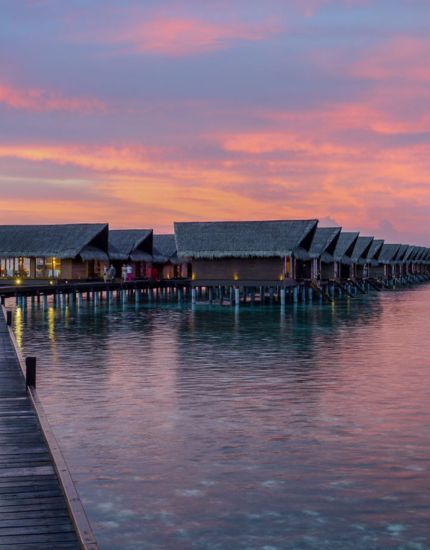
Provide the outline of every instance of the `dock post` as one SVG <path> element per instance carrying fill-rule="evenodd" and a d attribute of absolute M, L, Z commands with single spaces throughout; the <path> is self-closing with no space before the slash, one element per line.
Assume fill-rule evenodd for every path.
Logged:
<path fill-rule="evenodd" d="M 195 304 L 196 302 L 196 289 L 194 286 L 192 289 L 192 304 Z"/>
<path fill-rule="evenodd" d="M 12 324 L 12 311 L 7 311 L 7 326 L 11 326 Z"/>
<path fill-rule="evenodd" d="M 296 305 L 298 303 L 299 291 L 299 290 L 298 286 L 295 286 L 293 290 L 293 301 Z"/>
<path fill-rule="evenodd" d="M 262 286 L 260 286 L 260 303 L 261 305 L 264 304 L 265 300 L 264 291 L 264 287 Z"/>
<path fill-rule="evenodd" d="M 313 298 L 313 289 L 314 288 L 310 287 L 308 289 L 308 298 L 309 302 L 311 302 L 312 304 Z"/>
<path fill-rule="evenodd" d="M 302 302 L 305 303 L 306 301 L 306 289 L 305 285 L 302 285 L 301 290 L 301 294 Z"/>
<path fill-rule="evenodd" d="M 273 303 L 274 293 L 274 291 L 273 287 L 269 287 L 269 301 L 271 306 Z"/>
<path fill-rule="evenodd" d="M 240 289 L 239 287 L 235 287 L 234 291 L 235 297 L 234 296 L 235 307 L 239 307 L 240 303 Z"/>
<path fill-rule="evenodd" d="M 212 304 L 213 302 L 213 292 L 212 287 L 209 287 L 208 290 L 208 298 L 209 304 Z"/>
<path fill-rule="evenodd" d="M 25 361 L 26 369 L 26 386 L 35 388 L 36 386 L 36 357 L 26 357 Z"/>
<path fill-rule="evenodd" d="M 284 307 L 286 304 L 286 291 L 285 287 L 281 287 L 280 290 L 280 302 L 282 307 Z"/>
<path fill-rule="evenodd" d="M 182 290 L 183 289 L 179 288 L 177 290 L 177 300 L 180 305 L 182 302 Z"/>

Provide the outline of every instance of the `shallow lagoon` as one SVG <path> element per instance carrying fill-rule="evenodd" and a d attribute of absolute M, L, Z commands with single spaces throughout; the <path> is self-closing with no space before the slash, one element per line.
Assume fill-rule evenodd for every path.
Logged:
<path fill-rule="evenodd" d="M 14 330 L 25 353 L 38 356 L 38 385 L 47 413 L 71 470 L 102 549 L 340 549 L 430 549 L 430 341 L 429 336 L 430 284 L 412 289 L 376 294 L 331 306 L 288 306 L 283 314 L 279 307 L 192 307 L 116 305 L 95 309 L 93 304 L 60 309 L 37 307 L 17 311 Z"/>

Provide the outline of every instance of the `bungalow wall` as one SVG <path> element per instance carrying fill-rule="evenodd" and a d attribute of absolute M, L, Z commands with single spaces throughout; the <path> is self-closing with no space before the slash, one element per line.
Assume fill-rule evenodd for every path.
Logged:
<path fill-rule="evenodd" d="M 376 266 L 372 266 L 372 264 L 369 268 L 369 277 L 374 278 L 381 279 L 385 277 L 385 267 L 383 264 L 379 264 Z"/>
<path fill-rule="evenodd" d="M 61 264 L 60 279 L 66 279 L 77 280 L 82 279 L 84 280 L 94 275 L 94 271 L 89 264 L 94 264 L 94 262 L 83 261 L 79 259 L 61 259 Z M 89 274 L 93 271 L 92 275 Z"/>
<path fill-rule="evenodd" d="M 331 280 L 335 278 L 335 267 L 334 262 L 330 263 L 321 262 L 321 279 L 324 280 Z"/>
<path fill-rule="evenodd" d="M 224 259 L 202 260 L 193 260 L 192 267 L 193 279 L 198 280 L 271 280 L 279 280 L 283 276 L 284 266 L 283 258 L 249 258 L 244 259 L 232 258 L 226 258 Z"/>

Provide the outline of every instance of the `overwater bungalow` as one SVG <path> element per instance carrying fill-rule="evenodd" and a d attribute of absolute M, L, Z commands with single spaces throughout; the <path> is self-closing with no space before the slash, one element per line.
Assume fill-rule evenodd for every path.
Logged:
<path fill-rule="evenodd" d="M 297 256 L 309 251 L 317 226 L 317 220 L 284 220 L 280 221 L 208 222 L 178 222 L 174 223 L 178 256 L 182 262 L 192 262 L 192 280 L 203 285 L 206 281 L 212 284 L 216 281 L 233 283 L 239 285 L 243 282 L 277 281 L 277 283 L 290 281 L 292 285 L 298 275 L 296 270 Z"/>
<path fill-rule="evenodd" d="M 384 240 L 380 239 L 374 239 L 369 250 L 367 258 L 368 277 L 378 279 L 383 277 L 383 266 L 379 263 L 379 258 L 382 248 L 384 244 Z"/>
<path fill-rule="evenodd" d="M 108 261 L 108 224 L 67 224 L 63 225 L 6 225 L 0 226 L 0 277 L 7 278 L 80 280 L 92 279 L 100 277 L 103 270 L 103 263 Z"/>
<path fill-rule="evenodd" d="M 311 277 L 316 280 L 327 281 L 333 278 L 333 274 L 334 254 L 341 231 L 341 227 L 323 228 L 318 227 L 315 233 L 309 252 L 310 261 L 312 262 L 311 271 Z"/>
<path fill-rule="evenodd" d="M 356 241 L 351 257 L 352 265 L 351 263 L 350 274 L 351 278 L 366 279 L 368 276 L 369 271 L 368 266 L 368 255 L 372 246 L 373 240 L 374 242 L 374 237 L 363 236 L 359 236 Z"/>
<path fill-rule="evenodd" d="M 335 250 L 333 255 L 334 259 L 333 270 L 333 278 L 343 280 L 349 279 L 352 275 L 352 256 L 359 234 L 358 232 L 344 232 L 342 231 L 339 236 Z"/>
<path fill-rule="evenodd" d="M 154 234 L 153 239 L 153 244 L 152 265 L 154 278 L 161 280 L 177 279 L 191 277 L 190 268 L 188 263 L 181 263 L 178 258 L 175 234 Z"/>
<path fill-rule="evenodd" d="M 430 260 L 430 249 L 426 248 L 425 247 L 422 257 L 420 258 L 421 268 L 420 274 L 428 274 L 429 270 Z"/>
<path fill-rule="evenodd" d="M 404 257 L 404 259 L 402 265 L 402 276 L 407 277 L 412 274 L 411 267 L 413 254 L 414 254 L 415 247 L 410 245 L 409 245 Z"/>
<path fill-rule="evenodd" d="M 109 230 L 109 259 L 116 269 L 116 277 L 120 279 L 123 265 L 130 265 L 132 268 L 132 279 L 146 278 L 150 276 L 150 270 L 152 261 L 153 239 L 153 233 L 152 229 L 126 229 L 124 230 Z"/>
<path fill-rule="evenodd" d="M 381 268 L 379 278 L 387 280 L 394 278 L 394 264 L 395 258 L 401 246 L 400 244 L 390 244 L 384 243 L 379 256 L 378 260 Z"/>
<path fill-rule="evenodd" d="M 401 245 L 394 259 L 393 264 L 393 277 L 399 278 L 404 276 L 404 270 L 406 263 L 406 255 L 409 249 L 409 245 Z"/>

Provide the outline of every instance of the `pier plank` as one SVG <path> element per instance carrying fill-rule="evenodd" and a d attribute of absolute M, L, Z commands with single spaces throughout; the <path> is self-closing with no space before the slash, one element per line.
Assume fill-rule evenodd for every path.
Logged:
<path fill-rule="evenodd" d="M 24 378 L 2 315 L 0 315 L 0 550 L 12 548 L 30 548 L 34 550 L 38 548 L 68 548 L 76 550 L 80 548 L 75 529 L 68 512 L 65 499 L 52 463 L 52 459 L 40 428 L 39 422 L 26 390 Z"/>

